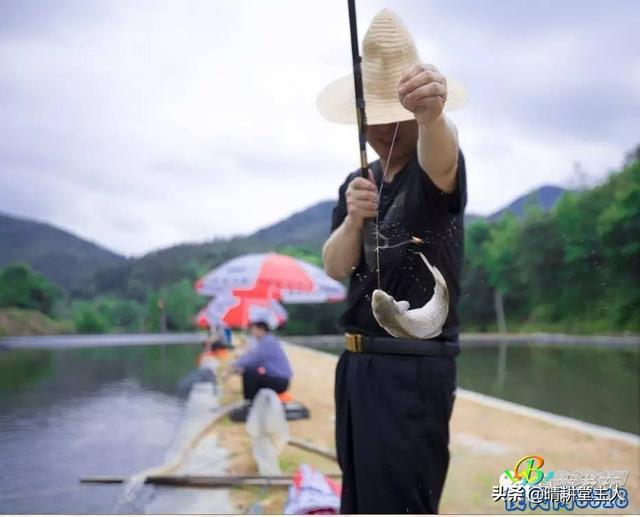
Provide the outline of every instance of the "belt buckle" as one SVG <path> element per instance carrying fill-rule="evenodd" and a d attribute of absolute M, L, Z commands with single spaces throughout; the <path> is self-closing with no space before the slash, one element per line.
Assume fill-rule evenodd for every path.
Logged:
<path fill-rule="evenodd" d="M 353 352 L 360 353 L 362 352 L 362 335 L 358 334 L 352 334 L 346 333 L 346 341 L 347 349 Z"/>

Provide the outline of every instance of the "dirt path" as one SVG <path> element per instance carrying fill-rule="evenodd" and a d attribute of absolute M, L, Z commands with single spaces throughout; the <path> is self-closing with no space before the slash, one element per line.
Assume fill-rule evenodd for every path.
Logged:
<path fill-rule="evenodd" d="M 526 455 L 535 454 L 545 457 L 545 466 L 550 470 L 629 470 L 626 486 L 629 493 L 630 505 L 619 513 L 640 513 L 640 447 L 614 438 L 607 438 L 489 405 L 477 400 L 463 391 L 458 394 L 451 421 L 450 466 L 440 509 L 440 513 L 505 513 L 503 504 L 492 502 L 491 492 L 500 472 L 513 468 L 516 461 Z M 308 420 L 290 422 L 290 435 L 327 447 L 335 448 L 333 389 L 336 356 L 289 344 L 286 349 L 295 373 L 291 391 L 294 397 L 310 408 L 312 417 Z M 243 425 L 227 422 L 220 427 L 220 445 L 231 451 L 230 472 L 237 474 L 257 472 L 250 451 L 250 442 Z M 282 489 L 256 490 L 232 490 L 232 500 L 238 513 L 245 512 L 249 504 L 260 501 L 266 513 L 281 513 L 286 499 L 286 491 Z M 326 472 L 338 472 L 337 464 L 316 455 L 288 446 L 281 457 L 281 467 L 285 473 L 292 473 L 300 462 L 306 462 Z M 225 386 L 226 400 L 238 400 L 241 391 L 239 379 L 235 376 Z M 606 513 L 616 513 L 614 509 Z"/>

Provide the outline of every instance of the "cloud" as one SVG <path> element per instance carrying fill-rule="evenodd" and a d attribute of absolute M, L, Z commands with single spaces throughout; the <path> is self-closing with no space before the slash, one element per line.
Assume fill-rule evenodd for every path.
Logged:
<path fill-rule="evenodd" d="M 333 198 L 346 174 L 357 167 L 357 135 L 353 126 L 335 126 L 324 121 L 315 109 L 316 94 L 331 80 L 351 70 L 346 6 L 341 2 L 279 0 L 275 1 L 58 0 L 54 1 L 4 2 L 0 10 L 0 203 L 5 211 L 49 221 L 126 254 L 139 254 L 162 246 L 253 231 L 318 201 Z M 468 166 L 470 211 L 487 213 L 539 184 L 569 182 L 575 161 L 579 161 L 595 181 L 620 163 L 624 152 L 636 144 L 640 110 L 640 58 L 634 50 L 633 21 L 640 11 L 637 1 L 619 1 L 616 6 L 584 1 L 518 3 L 500 0 L 488 4 L 471 1 L 443 2 L 411 0 L 393 4 L 416 38 L 423 58 L 466 82 L 472 94 L 467 108 L 451 114 L 458 127 Z M 358 1 L 359 35 L 384 2 Z"/>

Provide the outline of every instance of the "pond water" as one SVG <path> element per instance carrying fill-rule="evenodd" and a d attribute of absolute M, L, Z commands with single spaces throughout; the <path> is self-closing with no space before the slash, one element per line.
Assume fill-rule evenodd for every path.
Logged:
<path fill-rule="evenodd" d="M 51 351 L 17 350 L 0 352 L 0 513 L 113 513 L 121 488 L 117 485 L 79 485 L 79 477 L 95 475 L 128 475 L 161 463 L 180 422 L 183 402 L 175 396 L 176 381 L 193 367 L 198 346 L 127 347 Z M 640 356 L 638 351 L 600 348 L 517 346 L 507 348 L 503 374 L 498 374 L 499 347 L 466 347 L 458 359 L 458 383 L 462 387 L 551 412 L 635 433 L 640 433 L 639 387 Z M 141 512 L 140 508 L 124 508 L 128 511 Z"/>
<path fill-rule="evenodd" d="M 499 373 L 500 355 L 499 346 L 464 348 L 458 359 L 458 382 L 461 387 L 553 413 L 633 433 L 640 434 L 640 355 L 639 351 L 599 347 L 516 345 L 506 349 L 503 377 Z"/>
<path fill-rule="evenodd" d="M 80 477 L 95 475 L 129 475 L 162 462 L 179 424 L 183 403 L 175 395 L 175 386 L 178 379 L 192 368 L 199 347 L 181 346 L 159 347 L 124 347 L 83 350 L 29 351 L 0 351 L 0 513 L 113 513 L 121 490 L 120 485 L 82 485 L 77 482 Z M 123 508 L 123 511 L 141 512 L 141 508 Z"/>

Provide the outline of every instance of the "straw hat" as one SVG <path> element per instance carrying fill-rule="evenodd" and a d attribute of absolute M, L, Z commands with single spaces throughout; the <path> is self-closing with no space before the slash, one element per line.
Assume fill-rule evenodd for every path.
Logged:
<path fill-rule="evenodd" d="M 365 96 L 365 107 L 368 124 L 382 124 L 413 119 L 414 115 L 403 107 L 399 101 L 397 91 L 398 82 L 402 74 L 413 65 L 421 62 L 413 39 L 396 13 L 388 9 L 384 9 L 375 16 L 363 40 L 362 64 L 363 84 Z M 349 74 L 329 84 L 318 96 L 317 106 L 322 115 L 331 122 L 346 124 L 356 124 L 355 99 L 353 75 Z M 461 107 L 466 102 L 467 94 L 464 84 L 447 77 L 447 99 L 445 105 L 445 111 Z"/>

